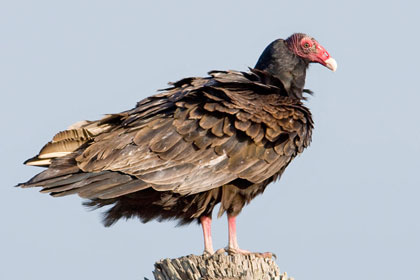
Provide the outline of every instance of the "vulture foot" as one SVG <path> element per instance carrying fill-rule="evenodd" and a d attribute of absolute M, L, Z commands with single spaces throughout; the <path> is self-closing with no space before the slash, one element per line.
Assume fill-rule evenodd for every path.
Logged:
<path fill-rule="evenodd" d="M 214 250 L 209 251 L 211 250 L 204 250 L 203 253 L 203 255 L 208 256 L 213 256 L 211 255 L 215 254 Z"/>
<path fill-rule="evenodd" d="M 222 248 L 217 250 L 215 253 L 217 254 L 221 254 L 226 253 L 229 255 L 234 255 L 238 254 L 245 255 L 253 255 L 257 257 L 266 258 L 272 258 L 277 259 L 277 255 L 271 252 L 253 252 L 246 250 L 238 248 L 228 247 L 225 248 Z"/>
<path fill-rule="evenodd" d="M 230 255 L 240 254 L 245 255 L 252 255 L 263 258 L 277 258 L 276 255 L 270 252 L 266 252 L 262 253 L 258 252 L 251 252 L 246 250 L 240 249 L 237 241 L 236 230 L 236 216 L 234 216 L 228 215 L 228 225 L 229 239 L 228 246 L 224 249 L 222 249 Z"/>
<path fill-rule="evenodd" d="M 270 259 L 274 257 L 275 259 L 277 258 L 275 254 L 270 252 L 252 252 L 238 248 L 227 248 L 227 253 L 231 255 L 239 254 L 246 255 L 254 255 L 258 257 L 265 258 L 270 258 Z"/>

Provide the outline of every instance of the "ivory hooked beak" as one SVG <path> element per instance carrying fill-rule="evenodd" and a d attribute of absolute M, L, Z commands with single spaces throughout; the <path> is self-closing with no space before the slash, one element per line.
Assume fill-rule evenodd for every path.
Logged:
<path fill-rule="evenodd" d="M 330 57 L 329 59 L 328 57 L 328 59 L 324 61 L 326 67 L 334 72 L 336 71 L 337 67 L 337 63 L 334 59 Z"/>

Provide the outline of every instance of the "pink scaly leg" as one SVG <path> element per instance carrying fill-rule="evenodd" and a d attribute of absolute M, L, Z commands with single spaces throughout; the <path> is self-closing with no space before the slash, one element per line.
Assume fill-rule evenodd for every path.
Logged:
<path fill-rule="evenodd" d="M 236 226 L 236 216 L 232 216 L 228 215 L 228 226 L 229 238 L 227 252 L 230 254 L 241 254 L 245 255 L 254 254 L 257 256 L 265 258 L 271 258 L 276 255 L 269 252 L 261 253 L 254 253 L 246 250 L 240 249 L 237 241 Z"/>
<path fill-rule="evenodd" d="M 202 225 L 204 240 L 204 253 L 209 253 L 207 254 L 213 255 L 214 253 L 214 251 L 212 243 L 211 228 L 211 224 L 212 220 L 211 217 L 206 216 L 202 216 L 200 219 L 201 225 Z"/>
<path fill-rule="evenodd" d="M 228 252 L 232 253 L 243 254 L 250 254 L 251 252 L 244 250 L 240 249 L 237 241 L 236 226 L 236 216 L 232 216 L 228 215 L 228 237 L 229 235 L 228 244 Z"/>

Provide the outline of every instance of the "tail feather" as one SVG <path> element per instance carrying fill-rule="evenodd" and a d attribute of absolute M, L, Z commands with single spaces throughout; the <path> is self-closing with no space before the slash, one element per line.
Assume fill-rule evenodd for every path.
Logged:
<path fill-rule="evenodd" d="M 53 159 L 62 157 L 70 154 L 77 150 L 93 138 L 93 134 L 84 128 L 78 128 L 76 129 L 66 130 L 58 133 L 54 136 L 52 141 L 48 142 L 40 151 L 38 155 L 25 161 L 24 164 L 28 165 L 37 166 L 45 166 L 47 167 L 52 164 Z"/>
<path fill-rule="evenodd" d="M 86 182 L 88 178 L 95 177 L 97 177 L 103 173 L 75 173 L 77 174 L 72 174 L 45 181 L 43 181 L 39 184 L 41 184 L 43 188 L 40 193 L 49 193 L 53 191 L 59 191 L 59 188 L 66 186 L 74 185 L 76 183 L 83 182 L 81 181 Z"/>

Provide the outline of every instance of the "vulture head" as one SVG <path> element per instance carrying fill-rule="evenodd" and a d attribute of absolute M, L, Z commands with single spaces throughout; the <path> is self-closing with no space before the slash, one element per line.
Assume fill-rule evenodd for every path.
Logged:
<path fill-rule="evenodd" d="M 337 64 L 335 60 L 331 58 L 328 52 L 313 38 L 305 34 L 301 33 L 295 33 L 285 40 L 285 43 L 291 52 L 303 59 L 308 63 L 316 62 L 321 64 L 325 66 L 334 72 L 337 68 Z"/>
<path fill-rule="evenodd" d="M 319 63 L 324 66 L 333 71 L 337 70 L 337 63 L 323 47 L 312 37 L 302 33 L 295 33 L 285 40 L 281 39 L 276 40 L 266 47 L 266 48 L 261 55 L 255 67 L 256 69 L 266 71 L 277 78 L 281 80 L 285 88 L 289 93 L 289 94 L 298 98 L 302 98 L 302 94 L 304 86 L 306 74 L 306 70 L 310 63 Z"/>

